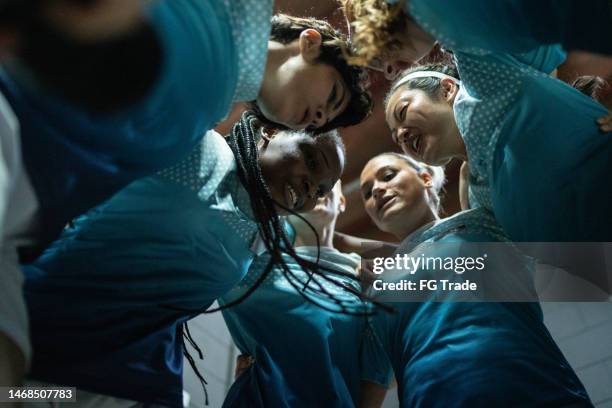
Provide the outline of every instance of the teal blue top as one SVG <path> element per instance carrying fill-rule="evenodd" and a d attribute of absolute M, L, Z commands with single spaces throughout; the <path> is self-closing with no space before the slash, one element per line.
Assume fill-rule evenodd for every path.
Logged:
<path fill-rule="evenodd" d="M 256 100 L 263 79 L 270 33 L 271 0 L 166 0 L 147 2 L 147 11 L 153 28 L 158 36 L 163 57 L 156 80 L 147 96 L 130 108 L 110 115 L 93 114 L 69 103 L 58 96 L 48 94 L 0 70 L 0 91 L 6 96 L 20 121 L 22 149 L 25 165 L 39 202 L 41 225 L 38 238 L 42 245 L 48 244 L 59 235 L 67 223 L 113 195 L 134 180 L 148 176 L 185 158 L 207 130 L 212 128 L 229 113 L 233 102 Z"/>
<path fill-rule="evenodd" d="M 432 290 L 422 302 L 394 302 L 397 313 L 378 313 L 372 319 L 372 327 L 388 354 L 397 380 L 401 407 L 459 407 L 574 406 L 590 406 L 590 401 L 581 383 L 556 345 L 544 324 L 540 306 L 536 303 L 510 303 L 455 301 L 452 294 L 440 302 L 441 290 Z M 415 233 L 402 242 L 400 254 L 449 257 L 483 256 L 483 247 L 476 242 L 502 242 L 506 239 L 492 216 L 483 208 L 460 213 Z M 488 254 L 484 276 L 495 280 L 501 271 L 513 271 L 511 275 L 503 278 L 530 277 L 530 261 L 514 251 L 497 251 Z M 418 280 L 447 278 L 456 282 L 471 278 L 470 271 L 460 275 L 453 272 L 419 270 L 414 274 L 406 273 L 395 275 L 392 279 Z M 530 290 L 527 279 L 526 290 Z"/>
<path fill-rule="evenodd" d="M 255 357 L 255 363 L 236 382 L 229 391 L 224 407 L 331 407 L 355 407 L 359 401 L 361 379 L 368 380 L 386 386 L 390 380 L 390 367 L 382 349 L 372 336 L 364 316 L 353 316 L 327 311 L 305 300 L 304 295 L 313 297 L 318 303 L 338 312 L 338 306 L 313 292 L 318 283 L 348 304 L 353 312 L 368 311 L 371 306 L 320 277 L 313 277 L 311 282 L 298 264 L 288 256 L 284 256 L 294 277 L 287 279 L 279 268 L 275 268 L 250 297 L 238 305 L 223 311 L 224 317 L 234 340 L 241 352 Z M 331 248 L 321 247 L 320 264 L 338 271 L 354 275 L 361 258 L 355 254 L 345 254 Z M 265 269 L 269 259 L 266 254 L 254 261 L 245 279 L 220 300 L 222 304 L 237 298 L 253 285 Z M 355 290 L 361 291 L 357 280 L 326 273 L 327 278 L 335 280 Z M 296 247 L 296 252 L 304 259 L 316 261 L 317 247 Z M 364 358 L 360 360 L 360 351 L 365 349 Z"/>
<path fill-rule="evenodd" d="M 543 45 L 559 43 L 567 50 L 580 49 L 606 54 L 612 54 L 612 11 L 609 0 L 591 0 L 587 3 L 577 0 L 465 0 L 459 1 L 437 0 L 405 0 L 405 9 L 418 24 L 446 47 L 455 51 L 472 52 L 498 52 L 517 53 L 529 51 Z M 401 0 L 385 0 L 389 3 L 396 3 Z"/>
<path fill-rule="evenodd" d="M 232 152 L 223 137 L 211 131 L 185 160 L 155 176 L 136 181 L 104 203 L 75 221 L 35 264 L 25 267 L 25 293 L 29 311 L 34 356 L 30 376 L 34 379 L 60 385 L 73 386 L 92 392 L 143 402 L 180 407 L 182 402 L 182 372 L 183 350 L 181 324 L 210 306 L 213 301 L 234 286 L 246 273 L 254 254 L 251 250 L 258 229 L 251 216 L 247 194 L 238 179 Z"/>
<path fill-rule="evenodd" d="M 600 181 L 612 173 L 612 138 L 600 132 L 596 120 L 607 113 L 605 107 L 566 84 L 548 75 L 564 58 L 557 46 L 539 48 L 530 53 L 520 55 L 498 54 L 476 55 L 457 51 L 455 56 L 461 79 L 461 88 L 455 100 L 454 111 L 457 125 L 464 140 L 470 165 L 470 206 L 475 207 L 482 206 L 491 210 L 510 238 L 515 241 L 610 241 L 612 237 L 612 219 L 601 216 L 612 206 L 612 192 L 600 189 Z"/>

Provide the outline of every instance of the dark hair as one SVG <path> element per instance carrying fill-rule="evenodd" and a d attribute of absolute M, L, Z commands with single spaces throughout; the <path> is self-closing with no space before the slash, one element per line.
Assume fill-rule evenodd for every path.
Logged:
<path fill-rule="evenodd" d="M 19 38 L 16 56 L 42 85 L 61 95 L 69 101 L 92 111 L 103 112 L 113 112 L 137 102 L 149 93 L 161 70 L 162 52 L 158 36 L 148 21 L 143 21 L 136 27 L 120 36 L 93 41 L 80 41 L 65 33 L 47 21 L 42 11 L 44 6 L 51 2 L 40 0 L 11 0 L 6 7 L 0 10 L 0 23 L 15 30 Z M 93 2 L 90 0 L 70 0 L 70 3 L 83 7 Z"/>
<path fill-rule="evenodd" d="M 438 99 L 440 87 L 441 79 L 434 77 L 427 77 L 415 78 L 407 82 L 401 82 L 408 75 L 415 72 L 426 71 L 433 71 L 448 75 L 459 80 L 459 73 L 455 65 L 451 62 L 438 62 L 436 63 L 428 63 L 421 65 L 416 65 L 404 71 L 392 84 L 384 102 L 385 107 L 387 106 L 390 96 L 400 88 L 417 89 L 424 91 L 431 99 Z"/>
<path fill-rule="evenodd" d="M 262 174 L 258 159 L 257 139 L 256 134 L 260 130 L 261 124 L 253 112 L 247 111 L 242 114 L 240 121 L 235 124 L 231 134 L 227 139 L 236 159 L 238 175 L 249 195 L 251 206 L 254 216 L 258 223 L 259 232 L 270 258 L 268 264 L 253 286 L 246 291 L 242 296 L 221 308 L 226 308 L 238 304 L 248 297 L 265 279 L 275 265 L 281 269 L 290 284 L 308 301 L 330 311 L 330 308 L 322 304 L 299 288 L 296 282 L 299 282 L 281 255 L 288 254 L 306 273 L 317 275 L 333 284 L 340 285 L 336 280 L 319 273 L 323 270 L 339 275 L 351 276 L 303 259 L 294 251 L 292 243 L 287 236 L 284 224 L 277 211 L 277 206 L 298 217 L 308 224 L 316 235 L 316 231 L 303 217 L 273 200 L 269 189 Z M 319 288 L 310 288 L 315 294 L 320 295 L 335 303 L 339 307 L 336 312 L 352 314 L 365 314 L 361 312 L 355 312 L 322 286 L 317 279 L 310 281 Z M 344 144 L 336 131 L 316 134 L 311 137 L 324 139 L 323 142 L 334 144 L 344 150 Z M 355 295 L 355 301 L 363 298 L 362 294 L 351 289 L 341 286 Z"/>
<path fill-rule="evenodd" d="M 313 18 L 301 18 L 280 14 L 272 17 L 271 40 L 286 44 L 298 39 L 302 31 L 308 29 L 316 29 L 322 36 L 321 52 L 316 62 L 329 65 L 335 68 L 340 74 L 347 86 L 351 96 L 349 103 L 345 110 L 333 120 L 318 129 L 313 129 L 313 133 L 321 133 L 342 127 L 346 127 L 360 123 L 371 114 L 373 103 L 366 87 L 367 72 L 363 68 L 349 65 L 342 50 L 350 46 L 348 40 L 345 36 L 325 21 Z M 258 107 L 256 101 L 252 101 L 251 106 L 262 123 L 281 129 L 286 128 L 265 118 Z"/>
<path fill-rule="evenodd" d="M 610 109 L 609 105 L 612 103 L 612 81 L 606 80 L 605 78 L 598 76 L 580 76 L 573 81 L 572 86 L 584 94 L 603 104 Z"/>
<path fill-rule="evenodd" d="M 246 111 L 234 126 L 231 133 L 226 139 L 235 157 L 237 172 L 241 182 L 247 191 L 254 217 L 257 221 L 259 232 L 270 258 L 265 269 L 250 288 L 238 298 L 220 307 L 214 309 L 190 311 L 194 316 L 203 313 L 212 313 L 235 306 L 249 297 L 265 280 L 275 266 L 280 268 L 288 282 L 305 300 L 326 310 L 342 314 L 367 315 L 373 313 L 365 308 L 354 308 L 357 302 L 368 298 L 354 288 L 342 284 L 333 278 L 320 273 L 324 270 L 333 274 L 353 278 L 353 276 L 318 264 L 319 252 L 317 254 L 317 262 L 311 262 L 303 259 L 295 252 L 276 208 L 278 205 L 303 220 L 312 230 L 315 235 L 319 249 L 319 237 L 313 226 L 302 216 L 274 201 L 261 171 L 258 152 L 256 135 L 263 125 L 253 111 Z M 320 280 L 311 278 L 315 274 L 323 280 L 337 286 L 354 295 L 355 301 L 342 300 L 326 289 Z M 305 282 L 293 273 L 283 258 L 283 254 L 289 255 L 310 276 Z M 313 138 L 322 138 L 324 143 L 331 143 L 346 151 L 338 132 L 333 132 L 313 134 Z M 203 386 L 207 403 L 206 381 L 199 371 L 193 358 L 185 348 L 184 354 Z M 191 336 L 187 323 L 183 323 L 183 337 L 196 351 L 202 360 L 203 354 Z M 332 308 L 318 301 L 319 296 L 335 304 L 336 308 Z M 373 302 L 385 310 L 390 310 L 389 307 Z M 312 295 L 303 290 L 307 285 Z"/>

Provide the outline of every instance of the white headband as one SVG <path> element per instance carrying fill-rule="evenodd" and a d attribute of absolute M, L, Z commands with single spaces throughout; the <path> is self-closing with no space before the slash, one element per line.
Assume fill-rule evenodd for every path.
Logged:
<path fill-rule="evenodd" d="M 416 71 L 409 74 L 403 78 L 395 85 L 395 89 L 396 89 L 405 84 L 412 79 L 429 77 L 433 77 L 441 79 L 450 79 L 458 85 L 462 82 L 456 78 L 446 74 L 440 72 L 434 71 Z"/>

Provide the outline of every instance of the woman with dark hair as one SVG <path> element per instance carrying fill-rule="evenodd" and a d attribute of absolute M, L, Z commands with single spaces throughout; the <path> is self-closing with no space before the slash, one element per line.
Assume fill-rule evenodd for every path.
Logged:
<path fill-rule="evenodd" d="M 372 297 L 396 308 L 396 313 L 378 313 L 371 318 L 373 333 L 386 351 L 393 368 L 398 385 L 400 407 L 443 407 L 592 406 L 586 391 L 545 327 L 541 310 L 534 293 L 531 272 L 533 263 L 511 245 L 491 214 L 483 208 L 465 211 L 441 220 L 434 205 L 437 192 L 435 174 L 430 167 L 405 156 L 393 153 L 378 155 L 366 164 L 360 178 L 362 197 L 367 214 L 381 230 L 391 233 L 403 241 L 395 255 L 423 259 L 440 259 L 458 261 L 472 258 L 473 265 L 482 262 L 482 269 L 461 270 L 432 265 L 426 260 L 413 270 L 388 269 L 377 276 L 381 281 L 372 285 Z M 411 282 L 419 289 L 424 281 L 437 283 L 432 289 L 398 291 L 384 288 L 380 285 Z M 443 281 L 459 284 L 472 283 L 477 285 L 473 292 L 444 288 Z M 511 303 L 512 299 L 522 299 L 520 303 Z"/>
<path fill-rule="evenodd" d="M 315 208 L 299 217 L 289 216 L 290 227 L 295 231 L 294 249 L 301 257 L 326 266 L 324 275 L 310 277 L 289 255 L 283 255 L 292 272 L 289 276 L 276 266 L 247 300 L 222 312 L 234 341 L 243 355 L 248 355 L 252 364 L 240 374 L 230 389 L 224 403 L 225 408 L 250 407 L 306 408 L 315 407 L 357 407 L 362 399 L 378 395 L 384 397 L 390 378 L 390 367 L 382 349 L 372 342 L 367 351 L 361 349 L 363 338 L 371 335 L 367 326 L 366 314 L 373 312 L 372 304 L 362 300 L 360 283 L 357 273 L 362 259 L 354 253 L 343 253 L 335 249 L 332 242 L 337 218 L 346 208 L 339 181 L 328 195 L 319 199 Z M 267 269 L 269 253 L 256 258 L 244 279 L 220 299 L 220 303 L 230 302 L 249 291 Z M 319 296 L 320 286 L 334 293 L 335 299 Z M 348 307 L 346 313 L 336 301 L 340 301 Z M 360 360 L 360 351 L 368 358 Z M 239 362 L 248 357 L 242 356 Z"/>
<path fill-rule="evenodd" d="M 308 134 L 281 131 L 273 132 L 260 127 L 251 112 L 246 112 L 226 140 L 217 133 L 209 133 L 184 161 L 151 177 L 136 181 L 104 203 L 75 221 L 36 263 L 25 267 L 25 292 L 29 310 L 34 357 L 30 380 L 75 387 L 86 392 L 76 398 L 84 401 L 88 392 L 137 403 L 181 406 L 183 343 L 181 339 L 182 323 L 204 311 L 242 278 L 255 254 L 265 249 L 274 255 L 270 261 L 284 265 L 281 252 L 291 252 L 278 214 L 308 211 L 314 207 L 317 199 L 330 191 L 345 166 L 343 145 L 337 133 Z M 313 263 L 301 262 L 308 271 L 317 271 Z"/>
<path fill-rule="evenodd" d="M 612 139 L 600 130 L 597 120 L 607 114 L 607 110 L 597 102 L 549 75 L 564 58 L 558 47 L 544 47 L 530 53 L 517 55 L 501 54 L 482 55 L 455 53 L 456 68 L 451 64 L 417 65 L 406 72 L 393 84 L 386 103 L 386 118 L 394 139 L 406 154 L 429 164 L 443 164 L 453 158 L 469 161 L 469 203 L 472 208 L 481 206 L 490 210 L 511 239 L 515 241 L 584 242 L 611 241 L 612 225 L 604 216 L 612 205 L 612 192 L 602 190 L 598 181 L 612 172 Z"/>

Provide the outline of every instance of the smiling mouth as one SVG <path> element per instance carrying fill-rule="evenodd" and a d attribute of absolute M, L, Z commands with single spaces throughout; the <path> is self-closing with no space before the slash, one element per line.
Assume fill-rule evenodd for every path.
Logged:
<path fill-rule="evenodd" d="M 414 129 L 412 129 L 408 137 L 408 143 L 409 147 L 414 154 L 418 157 L 421 157 L 422 149 L 423 145 L 422 140 L 422 135 L 418 130 Z"/>
<path fill-rule="evenodd" d="M 296 210 L 295 209 L 297 208 L 299 200 L 299 196 L 295 189 L 288 183 L 286 185 L 285 193 L 286 203 L 288 207 L 288 208 Z"/>
<path fill-rule="evenodd" d="M 382 215 L 387 208 L 391 205 L 396 197 L 395 195 L 390 195 L 386 197 L 383 197 L 379 205 L 378 206 L 378 211 L 379 215 Z"/>

